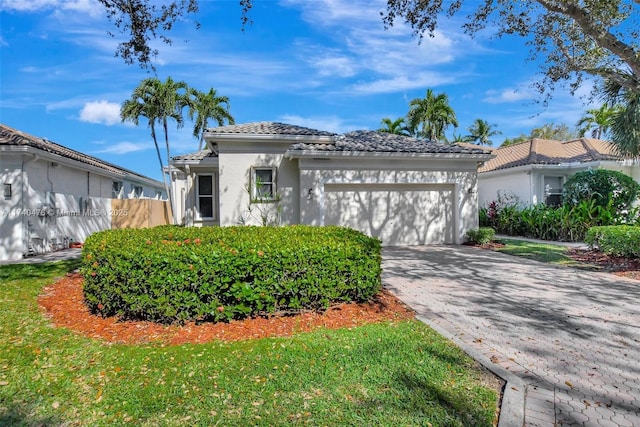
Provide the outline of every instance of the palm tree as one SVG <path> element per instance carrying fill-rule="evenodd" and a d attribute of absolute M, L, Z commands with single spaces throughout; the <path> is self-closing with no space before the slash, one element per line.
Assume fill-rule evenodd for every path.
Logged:
<path fill-rule="evenodd" d="M 208 119 L 214 119 L 220 126 L 224 125 L 225 120 L 230 124 L 236 124 L 229 111 L 229 98 L 225 96 L 217 96 L 216 90 L 211 88 L 208 93 L 202 92 L 191 88 L 190 93 L 191 97 L 189 108 L 189 118 L 194 121 L 194 125 L 193 136 L 199 139 L 198 151 L 202 150 L 203 144 L 204 132 L 208 127 Z"/>
<path fill-rule="evenodd" d="M 597 139 L 602 139 L 603 135 L 607 134 L 611 125 L 612 118 L 617 111 L 618 107 L 612 107 L 605 103 L 598 109 L 590 109 L 586 110 L 586 114 L 577 122 L 576 126 L 579 131 L 579 136 L 582 137 L 590 130 L 593 137 Z"/>
<path fill-rule="evenodd" d="M 456 134 L 454 131 L 452 138 L 447 142 L 457 143 L 458 142 L 466 142 L 468 141 L 467 138 L 460 134 Z"/>
<path fill-rule="evenodd" d="M 490 125 L 487 121 L 477 118 L 473 123 L 467 130 L 471 133 L 465 137 L 467 142 L 478 142 L 479 145 L 483 145 L 492 146 L 493 142 L 489 139 L 493 136 L 502 134 L 502 132 L 497 130 L 492 129 L 497 125 Z"/>
<path fill-rule="evenodd" d="M 410 130 L 405 126 L 405 117 L 400 117 L 393 121 L 389 118 L 384 117 L 381 121 L 382 127 L 377 131 L 381 132 L 399 135 L 403 135 L 407 136 L 410 135 Z"/>
<path fill-rule="evenodd" d="M 572 130 L 569 127 L 566 123 L 554 124 L 556 123 L 547 123 L 539 127 L 532 129 L 529 138 L 531 139 L 535 138 L 551 140 L 564 141 L 568 141 L 576 138 L 577 134 Z"/>
<path fill-rule="evenodd" d="M 604 86 L 602 93 L 604 98 L 609 105 L 618 106 L 616 111 L 612 116 L 610 125 L 611 141 L 615 146 L 619 154 L 625 157 L 640 159 L 640 93 L 632 92 L 618 83 L 610 80 L 606 80 Z"/>
<path fill-rule="evenodd" d="M 144 79 L 134 90 L 130 99 L 126 100 L 121 107 L 121 118 L 123 122 L 128 121 L 138 125 L 140 116 L 145 117 L 148 121 L 161 169 L 163 180 L 168 196 L 172 217 L 175 223 L 177 219 L 175 215 L 172 190 L 167 183 L 162 159 L 156 135 L 155 124 L 161 124 L 164 133 L 167 165 L 170 165 L 170 149 L 168 133 L 168 120 L 172 118 L 180 129 L 184 124 L 182 109 L 189 104 L 188 94 L 189 89 L 186 83 L 180 81 L 176 82 L 169 76 L 164 83 L 155 77 Z"/>
<path fill-rule="evenodd" d="M 451 125 L 457 128 L 458 124 L 455 113 L 449 104 L 448 97 L 444 92 L 437 95 L 430 89 L 428 89 L 425 98 L 415 98 L 410 103 L 410 110 L 408 114 L 409 124 L 409 128 L 414 135 L 433 141 L 440 139 L 444 139 L 445 130 Z"/>

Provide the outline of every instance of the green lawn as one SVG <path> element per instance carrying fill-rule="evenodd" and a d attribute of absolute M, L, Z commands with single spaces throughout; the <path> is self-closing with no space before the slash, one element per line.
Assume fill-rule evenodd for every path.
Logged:
<path fill-rule="evenodd" d="M 0 425 L 201 425 L 244 426 L 248 425 L 459 426 L 492 426 L 498 396 L 495 391 L 482 385 L 482 372 L 460 350 L 418 321 L 377 324 L 343 330 L 321 330 L 292 337 L 255 340 L 233 343 L 213 342 L 208 344 L 175 346 L 145 345 L 135 346 L 113 345 L 80 336 L 67 330 L 52 327 L 40 311 L 36 301 L 41 288 L 77 265 L 72 262 L 35 265 L 0 266 Z"/>
<path fill-rule="evenodd" d="M 505 244 L 505 247 L 497 248 L 497 251 L 511 255 L 524 257 L 543 262 L 559 265 L 581 268 L 594 268 L 594 266 L 576 261 L 566 255 L 568 248 L 564 246 L 551 243 L 540 243 L 508 238 L 510 239 L 496 239 L 496 242 Z"/>

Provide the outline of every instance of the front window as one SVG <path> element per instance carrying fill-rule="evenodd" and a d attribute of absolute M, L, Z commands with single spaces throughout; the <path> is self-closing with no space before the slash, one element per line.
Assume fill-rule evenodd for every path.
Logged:
<path fill-rule="evenodd" d="M 560 206 L 562 203 L 562 197 L 563 177 L 557 176 L 544 176 L 544 196 L 545 204 L 549 206 Z"/>
<path fill-rule="evenodd" d="M 213 175 L 198 175 L 197 192 L 198 208 L 201 218 L 212 219 L 214 218 L 214 184 Z"/>
<path fill-rule="evenodd" d="M 273 201 L 276 197 L 275 176 L 275 168 L 253 168 L 252 179 L 252 196 L 255 202 Z"/>

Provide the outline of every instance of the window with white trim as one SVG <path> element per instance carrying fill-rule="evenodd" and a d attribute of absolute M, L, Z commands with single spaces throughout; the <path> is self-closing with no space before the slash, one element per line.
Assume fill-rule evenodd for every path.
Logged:
<path fill-rule="evenodd" d="M 252 167 L 252 202 L 268 202 L 276 200 L 276 168 L 270 167 Z"/>
<path fill-rule="evenodd" d="M 198 175 L 197 180 L 197 208 L 201 219 L 215 219 L 214 210 L 214 179 L 213 175 Z"/>

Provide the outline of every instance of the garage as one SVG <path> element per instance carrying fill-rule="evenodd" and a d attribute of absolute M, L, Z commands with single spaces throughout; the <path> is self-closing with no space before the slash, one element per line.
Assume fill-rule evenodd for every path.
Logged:
<path fill-rule="evenodd" d="M 380 238 L 385 246 L 396 246 L 455 243 L 454 226 L 457 222 L 454 199 L 455 189 L 454 184 L 389 184 L 371 183 L 367 184 L 349 183 L 326 183 L 324 187 L 324 224 L 345 226 L 359 230 L 368 235 Z"/>

